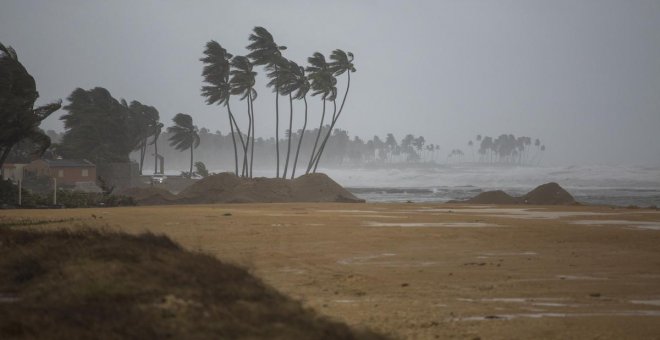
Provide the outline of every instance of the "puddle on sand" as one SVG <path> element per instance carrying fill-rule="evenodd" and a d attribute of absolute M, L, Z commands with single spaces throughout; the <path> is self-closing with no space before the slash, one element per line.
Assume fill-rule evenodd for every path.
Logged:
<path fill-rule="evenodd" d="M 597 280 L 595 281 L 604 280 L 609 280 L 609 278 L 603 277 L 584 276 L 578 275 L 558 275 L 555 277 L 561 280 Z"/>
<path fill-rule="evenodd" d="M 368 221 L 366 221 L 362 224 L 369 227 L 435 227 L 458 228 L 488 227 L 497 227 L 498 225 L 486 223 L 478 222 L 442 222 L 420 223 L 395 223 Z"/>
<path fill-rule="evenodd" d="M 363 214 L 367 213 L 369 214 L 376 213 L 374 214 L 381 213 L 382 213 L 382 211 L 370 210 L 316 210 L 316 212 L 329 213 L 354 213 Z"/>
<path fill-rule="evenodd" d="M 389 267 L 425 267 L 434 265 L 438 262 L 428 261 L 384 261 L 381 259 L 389 258 L 397 255 L 389 252 L 381 254 L 354 257 L 338 260 L 337 263 L 343 265 L 367 265 Z"/>
<path fill-rule="evenodd" d="M 576 221 L 571 221 L 572 224 L 587 225 L 594 226 L 615 225 L 619 225 L 631 228 L 639 229 L 652 230 L 660 230 L 660 222 L 642 221 L 616 220 L 580 220 Z"/>
<path fill-rule="evenodd" d="M 562 313 L 550 312 L 528 313 L 502 314 L 498 314 L 483 316 L 476 316 L 450 319 L 452 320 L 467 321 L 503 320 L 509 320 L 521 318 L 560 318 L 583 317 L 614 316 L 643 316 L 660 317 L 660 310 L 629 310 L 625 311 L 598 312 L 584 313 Z"/>
<path fill-rule="evenodd" d="M 380 258 L 387 257 L 395 256 L 397 254 L 389 253 L 382 253 L 384 254 L 380 254 L 364 256 L 352 257 L 344 259 L 337 261 L 338 264 L 348 265 L 355 264 L 362 264 L 371 260 Z"/>
<path fill-rule="evenodd" d="M 630 300 L 631 303 L 635 304 L 639 304 L 656 306 L 660 306 L 660 299 L 655 299 L 657 300 Z"/>
<path fill-rule="evenodd" d="M 418 210 L 416 211 L 431 212 L 438 212 L 459 214 L 463 213 L 472 214 L 481 214 L 493 217 L 515 218 L 526 219 L 556 219 L 565 217 L 586 216 L 603 216 L 612 215 L 612 213 L 586 212 L 557 211 L 539 210 L 535 210 L 523 208 L 499 208 L 477 207 L 466 207 L 468 208 L 448 209 L 430 209 Z"/>

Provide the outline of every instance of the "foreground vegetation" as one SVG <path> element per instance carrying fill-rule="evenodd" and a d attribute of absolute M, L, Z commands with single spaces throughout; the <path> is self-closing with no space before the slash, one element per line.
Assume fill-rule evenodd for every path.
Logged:
<path fill-rule="evenodd" d="M 177 339 L 262 338 L 303 339 L 378 339 L 384 337 L 367 331 L 356 331 L 343 324 L 324 318 L 271 288 L 241 268 L 221 262 L 211 256 L 187 252 L 167 237 L 151 234 L 133 235 L 87 229 L 40 232 L 20 230 L 2 227 L 0 231 L 0 338 L 50 338 L 70 339 L 93 338 Z"/>

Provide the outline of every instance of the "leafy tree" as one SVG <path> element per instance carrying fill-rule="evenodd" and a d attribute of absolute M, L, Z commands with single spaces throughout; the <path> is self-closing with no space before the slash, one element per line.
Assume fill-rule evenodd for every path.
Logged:
<path fill-rule="evenodd" d="M 50 145 L 50 138 L 38 127 L 43 120 L 61 107 L 61 100 L 35 109 L 34 104 L 39 95 L 36 89 L 36 84 L 33 78 L 19 61 L 15 50 L 0 43 L 0 169 L 5 162 L 13 147 L 24 139 L 28 139 L 33 143 L 35 154 L 42 155 Z"/>
<path fill-rule="evenodd" d="M 208 176 L 210 175 L 204 163 L 200 161 L 196 161 L 194 165 L 196 171 L 194 172 L 203 178 L 209 177 Z"/>
<path fill-rule="evenodd" d="M 92 160 L 96 163 L 123 162 L 129 162 L 129 154 L 134 150 L 138 149 L 145 140 L 145 125 L 140 115 L 132 111 L 128 105 L 113 98 L 109 91 L 100 87 L 89 90 L 75 89 L 68 98 L 69 104 L 64 107 L 68 112 L 59 119 L 64 120 L 65 132 L 60 147 L 65 157 L 72 158 L 82 158 Z"/>
<path fill-rule="evenodd" d="M 190 148 L 190 169 L 189 174 L 193 174 L 193 150 L 199 146 L 200 142 L 200 138 L 198 133 L 198 129 L 193 123 L 192 117 L 189 114 L 177 113 L 173 119 L 174 125 L 167 128 L 167 132 L 173 134 L 169 139 L 170 145 L 175 147 L 178 151 L 183 151 Z"/>
<path fill-rule="evenodd" d="M 140 152 L 139 166 L 139 170 L 142 175 L 144 160 L 148 143 L 148 138 L 154 135 L 159 123 L 159 113 L 157 109 L 152 106 L 145 105 L 137 101 L 132 101 L 128 107 L 132 116 L 131 119 L 136 123 L 136 129 L 139 135 L 140 139 L 139 143 L 137 147 Z M 122 105 L 126 106 L 123 100 Z"/>
<path fill-rule="evenodd" d="M 280 61 L 282 50 L 286 50 L 286 46 L 280 46 L 276 44 L 272 36 L 265 28 L 257 26 L 253 29 L 253 33 L 249 35 L 250 44 L 246 47 L 251 52 L 246 56 L 256 65 L 265 65 L 269 71 L 274 71 L 268 75 L 276 82 L 272 85 L 275 92 L 276 124 L 276 131 L 275 136 L 277 161 L 276 168 L 276 177 L 279 178 L 280 163 L 279 150 L 279 71 L 277 63 Z"/>

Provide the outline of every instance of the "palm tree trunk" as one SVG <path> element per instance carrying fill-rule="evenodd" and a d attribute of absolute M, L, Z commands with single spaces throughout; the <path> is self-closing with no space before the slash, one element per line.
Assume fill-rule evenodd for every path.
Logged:
<path fill-rule="evenodd" d="M 140 147 L 140 157 L 139 172 L 141 176 L 143 173 L 143 166 L 146 153 L 147 141 L 146 143 L 147 138 L 145 138 L 142 142 L 141 146 Z"/>
<path fill-rule="evenodd" d="M 191 143 L 190 152 L 190 170 L 189 175 L 191 179 L 193 176 L 193 149 L 194 143 Z"/>
<path fill-rule="evenodd" d="M 237 151 L 236 140 L 234 132 L 234 128 L 232 120 L 231 115 L 228 110 L 228 117 L 230 125 L 231 135 L 232 137 L 233 147 L 235 159 L 235 173 L 237 177 L 238 175 L 238 156 Z"/>
<path fill-rule="evenodd" d="M 157 144 L 158 140 L 158 136 L 156 135 L 154 138 L 154 174 L 157 174 L 158 165 L 158 149 Z"/>
<path fill-rule="evenodd" d="M 277 65 L 275 65 L 275 71 L 276 83 L 275 87 L 276 91 L 276 98 L 275 102 L 276 106 L 276 134 L 275 138 L 276 148 L 276 156 L 277 160 L 276 167 L 276 178 L 279 178 L 279 173 L 280 165 L 279 158 L 280 160 L 279 153 L 279 83 L 278 85 L 279 78 Z"/>
<path fill-rule="evenodd" d="M 3 165 L 8 157 L 13 145 L 10 147 L 5 147 L 0 158 L 0 174 L 3 175 L 4 175 L 4 170 L 1 170 Z M 0 176 L 0 180 L 1 179 L 4 177 Z"/>
<path fill-rule="evenodd" d="M 251 120 L 252 132 L 251 149 L 250 154 L 251 154 L 250 158 L 249 177 L 252 178 L 253 176 L 253 167 L 254 151 L 254 147 L 255 141 L 254 143 L 255 130 L 254 121 L 255 123 L 254 114 L 254 110 L 253 99 L 250 92 L 249 97 L 251 115 L 252 119 Z"/>
<path fill-rule="evenodd" d="M 341 105 L 339 110 L 336 114 L 336 117 L 333 113 L 333 120 L 331 124 L 330 129 L 323 142 L 316 158 L 316 162 L 314 168 L 314 172 L 315 172 L 326 144 L 335 125 L 342 111 L 349 91 L 350 85 L 350 76 L 351 72 L 347 70 L 347 85 L 344 97 L 343 97 Z"/>
<path fill-rule="evenodd" d="M 293 111 L 292 100 L 292 96 L 293 95 L 289 94 L 290 108 L 289 132 L 287 146 L 287 153 L 284 171 L 283 174 L 283 178 L 286 178 L 287 176 L 288 167 L 290 155 L 291 148 L 292 126 Z"/>
<path fill-rule="evenodd" d="M 321 120 L 314 145 L 311 153 L 310 160 L 307 167 L 306 174 L 310 171 L 313 165 L 314 158 L 317 146 L 322 130 L 324 118 L 326 110 L 326 103 L 325 99 L 322 99 L 323 103 L 322 117 Z"/>
<path fill-rule="evenodd" d="M 247 101 L 248 111 L 248 131 L 246 139 L 246 143 L 244 157 L 243 174 L 244 178 L 249 176 L 249 162 L 248 157 L 250 146 L 250 140 L 252 132 L 252 118 L 250 110 L 250 103 L 249 96 Z"/>
<path fill-rule="evenodd" d="M 304 99 L 305 109 L 304 122 L 300 138 L 298 142 L 298 145 L 295 158 L 294 160 L 291 179 L 295 179 L 295 174 L 297 162 L 302 142 L 306 127 L 307 123 L 307 105 L 306 96 L 302 98 Z"/>
<path fill-rule="evenodd" d="M 315 173 L 318 165 L 320 156 L 322 153 L 328 140 L 331 135 L 334 124 L 335 118 L 337 114 L 336 100 L 333 100 L 333 108 L 334 106 L 333 113 L 331 123 L 327 132 L 320 146 L 319 147 L 318 151 L 314 157 L 313 165 L 313 171 L 311 172 Z"/>

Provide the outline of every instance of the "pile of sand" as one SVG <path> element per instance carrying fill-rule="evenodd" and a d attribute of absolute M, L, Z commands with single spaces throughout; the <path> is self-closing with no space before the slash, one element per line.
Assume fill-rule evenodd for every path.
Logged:
<path fill-rule="evenodd" d="M 522 197 L 522 203 L 526 204 L 543 205 L 560 205 L 575 204 L 576 202 L 572 195 L 556 183 L 552 182 L 539 186 Z"/>
<path fill-rule="evenodd" d="M 123 190 L 119 192 L 120 195 L 132 197 L 138 204 L 143 205 L 159 205 L 174 204 L 177 199 L 177 196 L 162 188 L 150 187 L 136 187 Z"/>
<path fill-rule="evenodd" d="M 571 195 L 557 183 L 551 182 L 539 186 L 521 197 L 514 197 L 500 190 L 483 192 L 474 197 L 464 201 L 452 201 L 449 203 L 493 204 L 521 204 L 544 205 L 568 205 L 577 203 Z"/>
<path fill-rule="evenodd" d="M 359 199 L 324 174 L 308 174 L 292 180 L 269 178 L 241 178 L 232 173 L 227 172 L 209 176 L 196 182 L 175 196 L 170 194 L 174 198 L 156 197 L 148 196 L 139 189 L 133 189 L 136 195 L 126 194 L 133 197 L 139 205 L 162 204 L 196 204 L 219 203 L 272 203 L 295 202 L 342 202 L 361 203 L 365 201 Z"/>
<path fill-rule="evenodd" d="M 516 204 L 521 201 L 519 199 L 508 194 L 501 190 L 494 191 L 489 191 L 481 193 L 476 196 L 465 201 L 466 203 L 479 204 Z"/>

